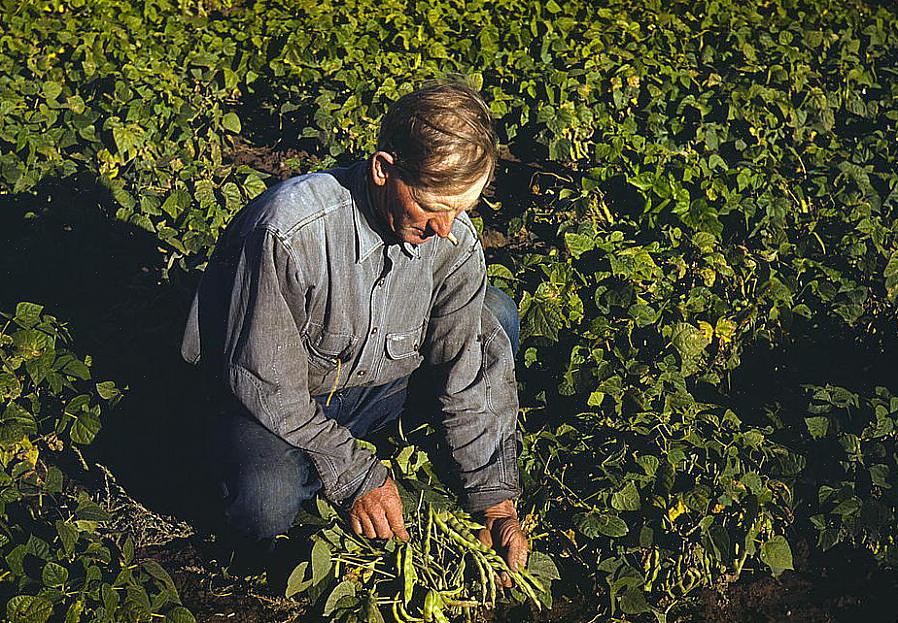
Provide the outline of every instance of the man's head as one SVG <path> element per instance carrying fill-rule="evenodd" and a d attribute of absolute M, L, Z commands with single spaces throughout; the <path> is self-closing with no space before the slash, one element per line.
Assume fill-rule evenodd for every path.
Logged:
<path fill-rule="evenodd" d="M 497 158 L 496 141 L 489 109 L 476 91 L 455 82 L 426 87 L 402 97 L 392 106 L 383 119 L 379 133 L 378 148 L 370 163 L 372 191 L 375 207 L 399 239 L 414 244 L 420 244 L 435 234 L 444 237 L 449 235 L 455 216 L 476 205 L 484 188 L 493 175 Z"/>

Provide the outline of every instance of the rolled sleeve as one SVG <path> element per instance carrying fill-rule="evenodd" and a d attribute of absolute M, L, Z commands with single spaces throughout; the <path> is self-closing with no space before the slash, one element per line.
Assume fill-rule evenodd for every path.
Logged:
<path fill-rule="evenodd" d="M 272 231 L 261 229 L 247 236 L 237 256 L 225 335 L 224 377 L 233 394 L 247 410 L 267 428 L 291 444 L 305 451 L 316 467 L 323 485 L 325 495 L 334 502 L 348 505 L 363 494 L 383 483 L 387 474 L 386 468 L 368 451 L 358 445 L 347 429 L 325 416 L 320 406 L 310 395 L 308 384 L 308 353 L 303 342 L 302 331 L 305 324 L 305 310 L 287 301 L 303 301 L 305 290 L 298 263 L 282 240 Z"/>
<path fill-rule="evenodd" d="M 468 511 L 477 512 L 504 500 L 518 497 L 521 493 L 517 460 L 519 437 L 516 420 L 518 405 L 511 344 L 495 317 L 483 305 L 487 282 L 483 252 L 476 239 L 467 252 L 450 267 L 435 295 L 424 350 L 425 359 L 442 382 L 438 396 L 447 443 L 461 487 L 462 503 Z"/>

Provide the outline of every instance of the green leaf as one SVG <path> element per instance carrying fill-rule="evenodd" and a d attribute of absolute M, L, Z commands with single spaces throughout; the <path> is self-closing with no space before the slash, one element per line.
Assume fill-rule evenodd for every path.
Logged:
<path fill-rule="evenodd" d="M 245 178 L 243 185 L 243 189 L 249 199 L 253 199 L 254 198 L 266 190 L 267 186 L 256 174 L 250 174 Z"/>
<path fill-rule="evenodd" d="M 889 466 L 884 464 L 875 464 L 870 467 L 869 470 L 873 484 L 885 489 L 889 489 L 893 486 L 888 482 L 890 471 Z"/>
<path fill-rule="evenodd" d="M 819 439 L 827 435 L 829 424 L 829 418 L 826 416 L 805 417 L 805 423 L 810 434 L 815 439 Z"/>
<path fill-rule="evenodd" d="M 575 233 L 568 232 L 564 234 L 565 244 L 569 252 L 575 259 L 579 259 L 581 255 L 595 248 L 595 241 L 591 236 Z"/>
<path fill-rule="evenodd" d="M 29 595 L 20 595 L 12 598 L 7 602 L 6 609 L 7 619 L 8 623 L 46 623 L 52 614 L 53 610 L 52 604 L 48 601 L 42 598 Z"/>
<path fill-rule="evenodd" d="M 119 398 L 122 394 L 113 381 L 104 381 L 96 383 L 96 390 L 98 395 L 105 400 L 111 400 Z"/>
<path fill-rule="evenodd" d="M 82 520 L 100 522 L 105 522 L 111 519 L 110 515 L 88 497 L 86 493 L 82 493 L 79 497 L 79 501 L 75 511 L 75 515 L 78 519 Z"/>
<path fill-rule="evenodd" d="M 615 514 L 597 511 L 590 511 L 590 512 L 580 516 L 577 525 L 582 534 L 588 538 L 596 538 L 601 535 L 613 538 L 617 538 L 625 536 L 629 531 L 628 525 Z"/>
<path fill-rule="evenodd" d="M 891 255 L 888 261 L 884 271 L 885 286 L 887 291 L 887 296 L 890 301 L 895 302 L 898 297 L 898 251 L 894 251 Z"/>
<path fill-rule="evenodd" d="M 639 587 L 626 590 L 620 598 L 620 605 L 621 609 L 624 613 L 633 615 L 645 613 L 651 610 L 644 593 Z"/>
<path fill-rule="evenodd" d="M 527 563 L 527 570 L 538 579 L 542 581 L 543 586 L 548 589 L 552 581 L 560 579 L 560 575 L 556 565 L 550 556 L 543 552 L 538 550 L 531 553 Z"/>
<path fill-rule="evenodd" d="M 622 489 L 613 494 L 611 503 L 613 508 L 619 511 L 636 511 L 640 509 L 641 503 L 639 493 L 632 479 L 626 483 Z"/>
<path fill-rule="evenodd" d="M 323 614 L 326 616 L 330 615 L 338 601 L 345 596 L 354 596 L 356 593 L 356 583 L 350 580 L 345 580 L 337 584 L 326 600 L 323 610 Z"/>
<path fill-rule="evenodd" d="M 42 90 L 45 97 L 48 101 L 55 101 L 62 92 L 63 88 L 58 82 L 52 81 L 47 81 L 42 84 Z"/>
<path fill-rule="evenodd" d="M 781 535 L 777 535 L 772 537 L 761 546 L 760 556 L 762 561 L 769 566 L 774 576 L 779 576 L 784 570 L 793 570 L 793 558 L 791 549 L 788 542 L 785 537 Z"/>
<path fill-rule="evenodd" d="M 79 531 L 72 525 L 59 519 L 55 524 L 56 529 L 60 539 L 63 548 L 68 555 L 72 555 L 75 549 L 75 545 L 79 536 Z"/>
<path fill-rule="evenodd" d="M 303 592 L 313 584 L 312 578 L 305 580 L 306 570 L 309 564 L 306 560 L 297 565 L 291 573 L 288 579 L 285 592 L 285 597 L 289 598 L 296 594 Z"/>
<path fill-rule="evenodd" d="M 22 327 L 29 328 L 33 327 L 40 322 L 40 316 L 43 309 L 43 306 L 32 303 L 24 302 L 17 303 L 14 320 Z"/>
<path fill-rule="evenodd" d="M 643 469 L 648 477 L 653 477 L 657 471 L 660 464 L 658 457 L 651 455 L 642 455 L 636 458 L 636 461 Z"/>
<path fill-rule="evenodd" d="M 222 126 L 229 131 L 235 134 L 239 134 L 241 131 L 241 123 L 237 114 L 233 112 L 227 112 L 222 119 Z"/>
<path fill-rule="evenodd" d="M 175 606 L 166 614 L 165 623 L 196 623 L 196 620 L 193 614 L 186 608 L 182 606 Z"/>
<path fill-rule="evenodd" d="M 87 445 L 91 443 L 101 428 L 100 416 L 92 410 L 86 410 L 72 416 L 76 418 L 72 424 L 69 435 L 73 443 L 83 445 Z"/>
<path fill-rule="evenodd" d="M 133 128 L 121 126 L 113 128 L 112 133 L 118 152 L 124 159 L 128 160 L 136 154 L 140 144 L 140 136 Z"/>
<path fill-rule="evenodd" d="M 146 572 L 160 583 L 170 594 L 175 599 L 178 594 L 177 589 L 172 579 L 168 573 L 157 561 L 150 559 L 146 559 L 141 562 L 141 566 Z"/>
<path fill-rule="evenodd" d="M 698 328 L 688 323 L 676 323 L 673 327 L 671 338 L 671 343 L 681 356 L 685 360 L 693 359 L 702 353 L 705 348 L 710 342 L 704 333 Z"/>
<path fill-rule="evenodd" d="M 326 577 L 332 568 L 331 549 L 327 542 L 318 539 L 313 546 L 311 558 L 312 568 L 312 584 L 316 585 Z"/>
<path fill-rule="evenodd" d="M 176 189 L 170 194 L 162 204 L 161 209 L 168 214 L 172 219 L 176 219 L 190 204 L 192 199 L 190 195 L 186 190 L 180 189 Z"/>
<path fill-rule="evenodd" d="M 68 579 L 69 574 L 68 569 L 54 562 L 48 562 L 44 567 L 42 571 L 42 580 L 45 585 L 49 587 L 59 588 L 65 585 Z"/>

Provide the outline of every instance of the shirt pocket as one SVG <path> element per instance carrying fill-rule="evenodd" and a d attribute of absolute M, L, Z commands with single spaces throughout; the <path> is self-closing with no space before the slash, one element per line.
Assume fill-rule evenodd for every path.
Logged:
<path fill-rule="evenodd" d="M 325 330 L 322 326 L 310 322 L 305 341 L 309 365 L 309 390 L 311 395 L 316 395 L 331 390 L 332 386 L 338 381 L 337 376 L 341 369 L 349 366 L 352 358 L 352 349 L 357 339 L 355 335 L 347 333 L 338 333 Z"/>
<path fill-rule="evenodd" d="M 424 328 L 423 324 L 413 329 L 387 333 L 385 337 L 385 349 L 388 362 L 388 376 L 396 378 L 407 375 L 420 366 L 423 361 L 423 357 L 420 352 Z"/>

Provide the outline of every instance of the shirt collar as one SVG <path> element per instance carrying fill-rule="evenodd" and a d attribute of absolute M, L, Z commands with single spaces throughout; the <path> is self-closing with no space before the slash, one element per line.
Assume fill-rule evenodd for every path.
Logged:
<path fill-rule="evenodd" d="M 365 160 L 356 164 L 353 174 L 353 198 L 357 209 L 353 210 L 353 218 L 356 236 L 356 263 L 362 263 L 376 250 L 388 242 L 395 244 L 393 234 L 387 230 L 380 218 L 374 211 L 371 199 L 367 173 L 369 161 Z M 415 245 L 404 241 L 399 244 L 402 250 L 409 258 L 420 259 L 420 249 Z"/>

